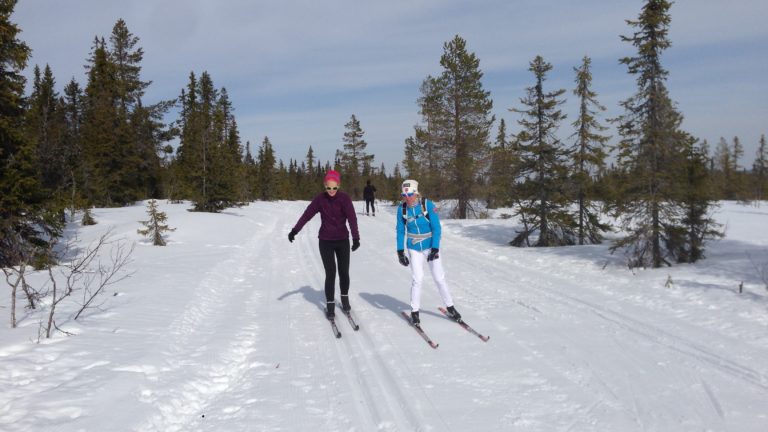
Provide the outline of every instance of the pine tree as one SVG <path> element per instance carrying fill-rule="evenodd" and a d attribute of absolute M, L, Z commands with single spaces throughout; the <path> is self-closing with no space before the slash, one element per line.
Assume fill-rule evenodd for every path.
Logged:
<path fill-rule="evenodd" d="M 627 66 L 629 74 L 636 75 L 637 93 L 620 103 L 626 112 L 616 119 L 621 139 L 619 146 L 619 162 L 624 172 L 625 183 L 614 208 L 619 216 L 622 227 L 628 235 L 614 243 L 612 250 L 622 248 L 627 251 L 629 267 L 648 266 L 656 268 L 682 259 L 680 251 L 692 248 L 687 238 L 680 234 L 684 229 L 686 186 L 685 171 L 679 168 L 686 165 L 686 152 L 690 136 L 679 129 L 683 117 L 674 107 L 665 85 L 668 72 L 661 64 L 661 53 L 671 45 L 668 35 L 670 21 L 669 10 L 671 3 L 665 0 L 646 0 L 637 21 L 627 20 L 628 24 L 637 30 L 630 36 L 622 36 L 622 40 L 631 43 L 638 51 L 636 56 L 623 58 L 619 61 Z"/>
<path fill-rule="evenodd" d="M 494 118 L 491 112 L 493 104 L 489 92 L 483 89 L 481 81 L 483 74 L 479 67 L 479 60 L 474 53 L 467 52 L 465 40 L 458 36 L 443 45 L 444 51 L 440 61 L 443 71 L 437 78 L 427 77 L 422 86 L 422 97 L 418 100 L 424 126 L 416 128 L 416 141 L 428 149 L 423 155 L 427 160 L 427 173 L 439 168 L 445 169 L 448 181 L 441 182 L 439 188 L 429 189 L 430 193 L 443 189 L 450 195 L 457 198 L 456 218 L 465 219 L 472 210 L 470 201 L 474 196 L 479 173 L 488 167 L 484 166 L 490 148 L 488 140 Z"/>
<path fill-rule="evenodd" d="M 24 93 L 25 79 L 21 73 L 26 66 L 31 49 L 17 37 L 21 29 L 9 19 L 16 5 L 16 0 L 0 0 L 0 62 L 3 72 L 0 76 L 0 150 L 0 267 L 14 266 L 23 262 L 32 263 L 38 266 L 50 261 L 50 245 L 60 234 L 61 224 L 57 215 L 52 215 L 46 203 L 47 197 L 39 181 L 35 144 L 24 135 Z"/>
<path fill-rule="evenodd" d="M 579 115 L 572 124 L 577 131 L 571 136 L 577 138 L 572 149 L 573 158 L 572 177 L 571 183 L 575 193 L 578 204 L 578 244 L 593 243 L 600 243 L 603 237 L 603 233 L 609 229 L 609 225 L 599 222 L 599 207 L 590 200 L 594 187 L 593 177 L 600 173 L 604 168 L 606 153 L 605 148 L 610 136 L 599 135 L 608 128 L 601 125 L 596 117 L 598 111 L 605 111 L 606 108 L 597 101 L 597 93 L 592 90 L 591 58 L 585 56 L 579 69 L 574 67 L 576 87 L 573 92 L 579 101 Z"/>
<path fill-rule="evenodd" d="M 175 231 L 175 228 L 170 228 L 167 224 L 167 217 L 166 213 L 159 211 L 156 200 L 152 199 L 147 204 L 147 214 L 150 216 L 148 220 L 139 222 L 146 228 L 137 230 L 138 234 L 148 237 L 152 239 L 153 245 L 158 246 L 166 246 L 166 242 L 163 236 L 163 232 Z"/>
<path fill-rule="evenodd" d="M 530 64 L 529 70 L 534 74 L 536 82 L 534 86 L 527 88 L 527 96 L 520 100 L 525 109 L 511 109 L 523 116 L 518 122 L 523 129 L 518 136 L 521 174 L 527 178 L 517 189 L 522 204 L 515 211 L 527 222 L 510 243 L 514 246 L 528 245 L 531 234 L 538 231 L 539 235 L 535 246 L 555 246 L 575 244 L 575 223 L 572 216 L 567 209 L 569 202 L 565 188 L 568 171 L 566 160 L 568 153 L 555 134 L 560 123 L 566 116 L 557 108 L 565 102 L 559 99 L 565 91 L 564 89 L 546 92 L 543 85 L 547 74 L 553 67 L 538 55 Z"/>

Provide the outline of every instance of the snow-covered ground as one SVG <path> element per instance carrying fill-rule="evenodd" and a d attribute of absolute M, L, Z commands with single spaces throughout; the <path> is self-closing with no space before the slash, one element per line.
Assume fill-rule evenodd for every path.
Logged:
<path fill-rule="evenodd" d="M 362 329 L 355 333 L 345 321 L 337 320 L 344 337 L 335 340 L 323 315 L 322 266 L 317 249 L 318 216 L 290 244 L 285 237 L 308 202 L 257 203 L 220 214 L 188 213 L 186 205 L 160 203 L 174 231 L 167 247 L 153 247 L 135 232 L 146 217 L 144 205 L 94 211 L 98 226 L 69 228 L 82 248 L 112 226 L 116 237 L 136 242 L 130 278 L 111 287 L 102 307 L 73 322 L 76 297 L 59 306 L 58 325 L 73 334 L 35 342 L 45 312 L 24 311 L 21 300 L 19 329 L 9 329 L 9 295 L 0 298 L 0 431 L 715 431 L 768 431 L 768 294 L 752 262 L 768 264 L 768 205 L 761 208 L 725 203 L 716 216 L 727 227 L 727 237 L 710 245 L 707 259 L 698 264 L 632 272 L 624 266 L 622 255 L 609 255 L 606 246 L 516 249 L 505 245 L 512 238 L 513 220 L 445 220 L 441 253 L 455 302 L 469 324 L 492 338 L 486 344 L 438 313 L 440 302 L 432 281 L 426 279 L 421 322 L 440 348 L 432 350 L 399 315 L 408 305 L 410 271 L 398 264 L 395 252 L 395 207 L 382 207 L 376 217 L 359 216 L 362 248 L 352 254 L 352 304 Z M 37 286 L 46 280 L 42 274 L 29 278 Z"/>

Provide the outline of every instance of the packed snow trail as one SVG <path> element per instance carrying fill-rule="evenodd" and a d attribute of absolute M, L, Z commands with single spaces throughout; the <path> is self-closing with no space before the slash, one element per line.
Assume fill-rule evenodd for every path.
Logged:
<path fill-rule="evenodd" d="M 351 254 L 351 302 L 361 330 L 355 332 L 340 313 L 337 322 L 344 337 L 335 339 L 324 317 L 324 273 L 317 246 L 318 215 L 289 243 L 286 236 L 307 202 L 257 203 L 215 215 L 187 212 L 185 205 L 163 205 L 174 231 L 167 248 L 152 248 L 134 235 L 143 214 L 143 206 L 95 211 L 101 226 L 80 229 L 85 241 L 112 224 L 119 234 L 139 241 L 134 266 L 136 274 L 121 284 L 106 310 L 91 313 L 81 322 L 60 323 L 77 335 L 34 344 L 28 340 L 38 324 L 31 314 L 17 330 L 0 332 L 0 429 L 4 431 L 58 430 L 205 431 L 450 431 L 475 430 L 568 431 L 700 431 L 767 431 L 765 402 L 768 398 L 768 339 L 765 295 L 737 297 L 727 291 L 700 288 L 725 286 L 733 276 L 718 265 L 718 249 L 706 265 L 632 274 L 617 263 L 605 267 L 605 246 L 518 250 L 504 245 L 514 225 L 502 220 L 444 221 L 441 254 L 456 306 L 471 326 L 491 338 L 486 344 L 437 311 L 442 304 L 428 273 L 424 280 L 422 323 L 440 347 L 432 350 L 399 315 L 408 310 L 410 271 L 396 260 L 394 230 L 396 208 L 381 206 L 375 218 L 358 214 L 362 247 Z M 675 288 L 659 288 L 669 276 L 677 282 Z"/>

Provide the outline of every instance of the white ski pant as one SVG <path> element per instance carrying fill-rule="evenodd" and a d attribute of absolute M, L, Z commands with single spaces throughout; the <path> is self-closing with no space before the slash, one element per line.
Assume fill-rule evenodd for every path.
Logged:
<path fill-rule="evenodd" d="M 423 267 L 425 262 L 427 263 L 431 272 L 434 281 L 437 286 L 438 291 L 446 307 L 450 307 L 454 304 L 445 280 L 445 273 L 442 264 L 442 259 L 438 258 L 431 261 L 427 261 L 430 250 L 418 251 L 409 248 L 410 264 L 412 274 L 411 295 L 411 307 L 412 311 L 416 311 L 420 310 L 420 303 L 422 284 L 424 274 Z"/>

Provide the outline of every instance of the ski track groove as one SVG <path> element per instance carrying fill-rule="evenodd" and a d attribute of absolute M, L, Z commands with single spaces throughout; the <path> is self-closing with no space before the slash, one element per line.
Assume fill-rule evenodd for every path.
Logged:
<path fill-rule="evenodd" d="M 436 420 L 442 423 L 441 427 L 426 426 L 415 420 L 412 429 L 397 429 L 401 430 L 414 430 L 418 431 L 435 429 L 440 430 L 452 430 L 433 400 L 429 395 L 418 373 L 414 372 L 409 366 L 412 359 L 403 357 L 400 350 L 395 350 L 396 354 L 400 360 L 398 366 L 405 368 L 406 382 L 417 383 L 417 388 L 409 393 L 420 392 L 420 398 L 413 395 L 406 395 L 399 387 L 395 386 L 390 390 L 396 392 L 397 396 L 394 403 L 401 406 L 400 409 L 406 409 L 413 412 L 403 401 L 411 401 L 418 406 L 419 401 L 424 401 L 434 414 Z M 369 255 L 369 261 L 373 262 L 377 267 L 385 267 L 391 270 L 392 266 L 386 263 L 396 262 L 396 255 L 387 249 L 371 247 L 372 242 L 368 242 L 369 247 L 366 251 Z M 386 382 L 394 383 L 405 381 L 395 379 L 379 353 L 372 338 L 368 336 L 362 339 L 374 353 L 376 359 L 380 366 L 380 370 L 386 374 Z M 380 208 L 380 217 L 373 217 L 366 219 L 380 226 L 389 224 L 391 231 L 395 230 L 395 213 Z M 392 334 L 400 334 L 394 330 L 393 332 L 377 332 L 376 335 L 383 335 L 390 346 L 399 347 L 402 339 L 392 340 Z M 400 325 L 402 318 L 399 313 L 396 313 L 396 325 Z M 416 346 L 421 347 L 423 343 L 419 340 Z M 370 329 L 374 324 L 373 322 L 366 326 Z M 371 253 L 377 255 L 370 260 Z M 350 287 L 350 292 L 354 291 L 354 286 Z M 406 298 L 409 299 L 408 295 L 406 290 Z"/>
<path fill-rule="evenodd" d="M 217 396 L 229 390 L 248 369 L 248 356 L 255 351 L 254 340 L 259 326 L 251 321 L 251 312 L 262 297 L 257 290 L 253 290 L 246 277 L 252 261 L 264 255 L 265 244 L 260 233 L 256 232 L 248 241 L 243 249 L 245 253 L 238 249 L 214 266 L 196 287 L 183 312 L 170 326 L 169 348 L 164 352 L 167 366 L 159 369 L 160 373 L 150 380 L 158 384 L 153 385 L 152 396 L 145 401 L 154 405 L 156 413 L 143 421 L 135 430 L 154 430 L 166 432 L 184 431 Z M 226 323 L 232 317 L 245 322 L 241 330 L 225 342 L 226 350 L 220 353 L 212 346 L 219 347 L 223 344 L 217 341 L 208 346 L 200 341 L 200 334 L 213 338 L 222 336 L 213 329 L 216 324 Z M 177 375 L 185 375 L 180 385 L 168 387 L 163 386 L 176 382 Z M 233 308 L 244 308 L 245 312 L 233 313 Z M 231 301 L 242 298 L 248 299 L 245 303 Z M 195 368 L 189 378 L 190 366 Z M 198 358 L 205 359 L 201 363 Z"/>
<path fill-rule="evenodd" d="M 363 321 L 360 331 L 355 331 L 348 325 L 339 325 L 342 332 L 341 342 L 347 350 L 343 353 L 336 339 L 329 342 L 336 345 L 336 353 L 345 369 L 354 371 L 354 379 L 361 384 L 356 386 L 350 379 L 350 387 L 356 395 L 357 407 L 358 414 L 365 413 L 370 415 L 361 415 L 364 419 L 373 420 L 373 425 L 360 429 L 368 431 L 371 426 L 378 430 L 410 430 L 419 431 L 426 430 L 412 410 L 401 401 L 415 400 L 411 398 L 404 398 L 402 389 L 398 386 L 367 333 L 368 325 Z M 312 251 L 310 246 L 305 246 L 318 240 L 314 239 L 303 242 L 304 262 L 311 262 L 307 269 L 324 297 L 324 268 L 317 251 Z M 385 400 L 389 415 L 382 414 L 378 407 L 380 403 L 371 392 L 371 389 L 379 390 Z M 366 370 L 370 372 L 375 380 L 366 379 Z M 353 292 L 354 284 L 350 282 L 350 292 Z M 361 340 L 365 340 L 367 347 L 363 347 Z M 358 360 L 358 356 L 363 356 L 364 362 Z M 398 426 L 393 429 L 389 426 L 393 423 Z M 339 314 L 337 317 L 346 319 Z M 356 338 L 356 342 L 351 341 Z"/>
<path fill-rule="evenodd" d="M 653 325 L 578 298 L 554 290 L 541 282 L 527 284 L 525 288 L 534 289 L 549 300 L 557 302 L 563 305 L 585 310 L 618 327 L 641 336 L 658 345 L 701 363 L 705 363 L 728 375 L 739 379 L 762 390 L 768 390 L 768 378 L 755 370 L 711 352 L 695 343 L 674 335 Z M 540 271 L 522 268 L 514 263 L 516 269 L 511 269 L 494 263 L 494 272 L 504 273 L 508 280 L 519 280 L 521 274 L 528 275 L 540 276 Z M 556 274 L 548 273 L 547 278 L 556 278 L 559 284 L 578 290 L 579 286 L 571 280 Z M 486 257 L 476 257 L 480 253 L 470 251 L 463 256 L 464 260 L 471 256 L 476 260 L 482 260 L 486 267 L 489 263 Z"/>

